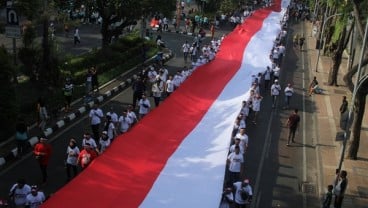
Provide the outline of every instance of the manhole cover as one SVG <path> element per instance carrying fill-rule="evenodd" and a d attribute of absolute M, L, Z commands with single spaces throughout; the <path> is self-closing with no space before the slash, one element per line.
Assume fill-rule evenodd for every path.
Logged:
<path fill-rule="evenodd" d="M 315 194 L 316 192 L 316 188 L 314 184 L 306 182 L 305 182 L 301 184 L 301 192 L 308 194 Z"/>

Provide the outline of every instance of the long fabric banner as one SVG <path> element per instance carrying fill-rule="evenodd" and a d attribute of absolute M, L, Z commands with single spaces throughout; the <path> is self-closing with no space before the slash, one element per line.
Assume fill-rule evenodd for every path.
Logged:
<path fill-rule="evenodd" d="M 85 170 L 69 183 L 52 196 L 43 206 L 55 208 L 60 207 L 87 207 L 91 208 L 114 207 L 134 208 L 138 207 L 157 208 L 174 207 L 178 208 L 199 207 L 215 208 L 219 206 L 221 197 L 228 150 L 233 123 L 240 110 L 241 103 L 248 95 L 251 84 L 251 76 L 264 71 L 266 66 L 270 65 L 269 54 L 275 39 L 280 31 L 280 21 L 285 11 L 286 2 L 281 2 L 277 0 L 272 7 L 262 9 L 257 11 L 223 40 L 220 50 L 213 61 L 196 69 L 190 77 L 167 99 L 160 106 L 151 112 L 127 133 L 116 138 L 112 146 L 100 156 Z"/>

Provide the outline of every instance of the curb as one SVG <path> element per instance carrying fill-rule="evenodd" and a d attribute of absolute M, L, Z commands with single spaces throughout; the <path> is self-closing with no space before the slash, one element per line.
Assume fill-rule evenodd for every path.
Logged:
<path fill-rule="evenodd" d="M 129 87 L 133 80 L 138 76 L 136 72 L 132 77 L 127 79 L 119 84 L 111 90 L 110 90 L 88 102 L 82 107 L 81 107 L 74 112 L 64 117 L 63 119 L 59 120 L 52 126 L 44 130 L 44 136 L 48 137 L 57 131 L 61 129 L 67 125 L 72 121 L 80 117 L 90 110 L 94 104 L 98 104 L 102 103 L 107 100 L 111 97 L 121 92 Z M 17 158 L 18 154 L 17 153 L 17 146 L 0 158 L 0 167 L 4 166 L 8 162 L 13 160 Z M 39 140 L 40 136 L 36 136 L 34 135 L 29 138 L 27 142 L 30 147 L 33 147 Z M 169 53 L 163 53 L 163 61 L 166 62 L 174 56 L 171 50 Z M 100 87 L 101 89 L 107 86 L 113 82 L 117 80 L 117 78 L 114 78 Z M 154 56 L 149 59 L 143 63 L 148 63 L 155 59 L 156 56 Z M 137 67 L 133 67 L 133 68 L 117 77 L 119 77 L 130 71 L 137 69 Z M 79 98 L 72 103 L 75 103 L 80 101 L 84 98 Z M 13 140 L 13 137 L 8 140 Z"/>

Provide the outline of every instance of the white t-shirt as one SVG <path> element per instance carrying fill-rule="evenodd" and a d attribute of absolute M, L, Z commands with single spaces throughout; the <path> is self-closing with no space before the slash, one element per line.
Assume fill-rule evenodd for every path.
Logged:
<path fill-rule="evenodd" d="M 243 190 L 247 192 L 249 196 L 252 196 L 253 195 L 251 186 L 249 185 L 248 185 L 244 187 L 242 187 L 242 182 L 237 182 L 233 183 L 233 184 L 235 188 L 235 199 L 234 201 L 239 204 L 246 204 L 246 202 L 242 199 L 241 194 L 241 193 Z"/>
<path fill-rule="evenodd" d="M 10 192 L 13 196 L 14 197 L 14 201 L 15 205 L 19 206 L 21 205 L 25 205 L 26 201 L 27 194 L 28 195 L 31 191 L 31 187 L 29 185 L 25 184 L 21 189 L 16 187 L 18 187 L 18 184 L 14 184 L 10 190 Z"/>
<path fill-rule="evenodd" d="M 88 140 L 84 138 L 82 142 L 82 146 L 84 147 L 86 143 L 89 143 L 92 148 L 97 148 L 97 145 L 94 139 L 92 138 L 88 139 Z"/>
<path fill-rule="evenodd" d="M 235 150 L 236 144 L 234 144 L 230 146 L 229 151 L 230 153 L 235 152 Z M 244 148 L 244 146 L 239 144 L 240 152 L 242 154 L 244 154 L 245 153 Z"/>
<path fill-rule="evenodd" d="M 31 195 L 33 194 L 28 194 L 26 198 L 27 198 L 26 203 L 27 206 L 28 204 L 30 208 L 39 208 L 41 204 L 45 201 L 45 196 L 43 192 L 37 192 L 37 195 L 35 196 Z"/>
<path fill-rule="evenodd" d="M 131 122 L 130 124 L 131 124 L 137 121 L 137 117 L 134 111 L 128 111 L 128 113 L 127 114 Z"/>
<path fill-rule="evenodd" d="M 100 138 L 99 144 L 100 142 L 100 153 L 104 152 L 108 146 L 110 146 L 111 143 L 110 139 L 105 140 L 101 139 Z"/>
<path fill-rule="evenodd" d="M 293 91 L 294 92 L 292 87 L 286 87 L 284 91 L 285 95 L 288 96 L 292 96 L 293 95 Z"/>
<path fill-rule="evenodd" d="M 97 108 L 98 109 L 91 109 L 90 114 L 89 112 L 89 116 L 91 119 L 91 124 L 93 125 L 100 124 L 101 122 L 101 118 L 103 117 L 103 113 L 101 109 Z"/>
<path fill-rule="evenodd" d="M 190 48 L 190 45 L 188 43 L 184 43 L 182 47 L 183 48 L 183 52 L 186 53 L 188 53 Z"/>
<path fill-rule="evenodd" d="M 261 101 L 263 99 L 259 98 L 254 98 L 252 101 L 252 110 L 257 112 L 260 111 L 260 107 Z"/>
<path fill-rule="evenodd" d="M 107 112 L 106 115 L 111 117 L 111 121 L 114 123 L 118 122 L 118 115 L 114 112 Z"/>
<path fill-rule="evenodd" d="M 139 102 L 139 114 L 147 114 L 149 111 L 151 106 L 150 105 L 150 101 L 147 99 L 141 99 Z"/>
<path fill-rule="evenodd" d="M 108 137 L 110 140 L 114 139 L 115 125 L 114 126 L 113 122 L 110 122 L 108 126 L 107 133 Z"/>
<path fill-rule="evenodd" d="M 244 147 L 246 147 L 248 144 L 249 136 L 248 138 L 247 134 L 243 134 L 243 136 L 241 133 L 237 133 L 237 136 L 236 134 L 235 138 L 239 138 L 240 140 L 240 145 Z"/>
<path fill-rule="evenodd" d="M 237 154 L 234 152 L 233 152 L 229 154 L 228 158 L 230 162 L 229 167 L 229 171 L 234 172 L 240 172 L 241 168 L 241 164 L 244 162 L 243 153 L 242 155 L 239 151 L 239 154 Z"/>
<path fill-rule="evenodd" d="M 119 121 L 119 127 L 120 132 L 125 132 L 129 129 L 130 125 L 132 122 L 128 116 L 124 117 L 125 116 L 120 116 Z"/>
<path fill-rule="evenodd" d="M 77 165 L 77 159 L 80 152 L 79 148 L 76 146 L 73 148 L 72 149 L 69 145 L 66 152 L 68 156 L 67 155 L 66 163 L 72 165 Z"/>
<path fill-rule="evenodd" d="M 166 81 L 166 91 L 170 93 L 172 93 L 174 90 L 174 86 L 173 81 L 169 79 L 169 80 Z"/>
<path fill-rule="evenodd" d="M 282 87 L 278 84 L 273 84 L 271 87 L 271 95 L 276 95 L 276 96 L 280 94 L 281 88 Z"/>

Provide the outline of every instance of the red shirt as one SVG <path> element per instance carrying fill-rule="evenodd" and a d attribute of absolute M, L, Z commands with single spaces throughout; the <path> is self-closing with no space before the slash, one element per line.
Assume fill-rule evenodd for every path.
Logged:
<path fill-rule="evenodd" d="M 83 168 L 87 167 L 98 155 L 96 151 L 92 149 L 83 149 L 78 156 L 78 162 L 81 166 Z"/>
<path fill-rule="evenodd" d="M 39 156 L 39 160 L 40 164 L 45 165 L 47 165 L 52 152 L 51 145 L 46 143 L 42 143 L 40 142 L 35 145 L 34 149 L 33 153 L 34 151 L 35 156 Z"/>

